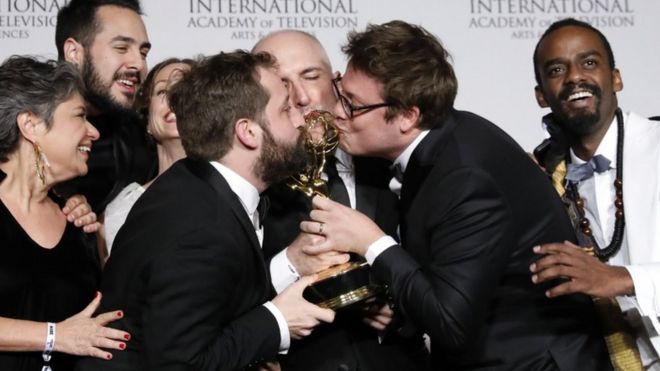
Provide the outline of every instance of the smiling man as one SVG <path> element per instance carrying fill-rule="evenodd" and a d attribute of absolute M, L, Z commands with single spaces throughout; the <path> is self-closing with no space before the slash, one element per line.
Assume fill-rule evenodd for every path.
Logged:
<path fill-rule="evenodd" d="M 155 152 L 147 147 L 145 137 L 139 126 L 134 124 L 135 117 L 131 107 L 136 91 L 147 72 L 146 57 L 151 47 L 144 24 L 140 16 L 141 10 L 138 0 L 73 0 L 59 11 L 56 29 L 56 42 L 59 58 L 75 64 L 81 71 L 86 88 L 85 98 L 88 103 L 89 120 L 100 130 L 100 139 L 91 150 L 89 164 L 89 174 L 62 186 L 58 189 L 61 194 L 81 193 L 87 197 L 95 212 L 100 213 L 108 202 L 127 184 L 134 181 L 140 183 L 146 182 L 155 169 Z"/>
<path fill-rule="evenodd" d="M 547 286 L 531 284 L 528 267 L 536 259 L 531 246 L 560 239 L 574 240 L 572 229 L 561 203 L 544 175 L 515 142 L 494 124 L 477 115 L 454 109 L 457 81 L 447 52 L 437 38 L 420 27 L 399 20 L 379 25 L 369 25 L 365 32 L 352 33 L 344 50 L 349 60 L 345 75 L 334 80 L 339 101 L 334 111 L 341 134 L 340 146 L 352 155 L 376 155 L 392 161 L 399 171 L 389 185 L 400 194 L 400 245 L 388 236 L 366 217 L 329 200 L 314 197 L 313 221 L 300 223 L 304 232 L 325 234 L 327 240 L 309 251 L 315 252 L 333 249 L 362 254 L 372 266 L 372 273 L 387 284 L 396 308 L 404 314 L 408 330 L 430 334 L 433 369 L 490 370 L 610 370 L 605 347 L 595 322 L 592 304 L 586 295 L 569 295 L 558 300 L 545 297 Z"/>
<path fill-rule="evenodd" d="M 534 150 L 538 160 L 552 178 L 559 193 L 569 207 L 580 245 L 592 249 L 597 258 L 589 255 L 572 243 L 547 244 L 537 249 L 537 253 L 549 255 L 531 267 L 534 282 L 540 284 L 559 277 L 567 277 L 571 279 L 549 290 L 549 296 L 556 297 L 573 293 L 585 293 L 597 297 L 616 298 L 630 328 L 622 328 L 634 334 L 643 366 L 659 370 L 657 351 L 653 344 L 658 342 L 660 297 L 656 289 L 660 283 L 660 203 L 659 191 L 660 173 L 660 125 L 634 113 L 623 113 L 618 105 L 617 94 L 623 87 L 621 73 L 616 67 L 611 45 L 601 32 L 586 23 L 571 18 L 552 24 L 538 42 L 534 55 L 534 63 L 537 85 L 535 91 L 538 104 L 553 111 L 542 119 L 551 137 Z M 614 363 L 621 363 L 621 357 L 613 355 Z"/>

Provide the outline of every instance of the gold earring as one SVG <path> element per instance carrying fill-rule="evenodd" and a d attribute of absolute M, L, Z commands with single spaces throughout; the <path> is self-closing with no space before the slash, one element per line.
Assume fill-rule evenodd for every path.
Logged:
<path fill-rule="evenodd" d="M 38 177 L 40 178 L 43 184 L 45 184 L 45 168 L 49 166 L 48 160 L 37 142 L 34 142 L 33 145 L 35 156 L 35 166 Z"/>

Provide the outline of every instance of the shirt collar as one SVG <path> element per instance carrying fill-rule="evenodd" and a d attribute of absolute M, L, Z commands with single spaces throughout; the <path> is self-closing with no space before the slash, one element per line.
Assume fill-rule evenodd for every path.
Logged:
<path fill-rule="evenodd" d="M 339 148 L 336 148 L 333 155 L 336 159 L 337 167 L 338 171 L 351 171 L 353 167 L 353 161 L 351 156 Z"/>
<path fill-rule="evenodd" d="M 602 155 L 611 161 L 610 167 L 615 169 L 617 165 L 616 159 L 617 133 L 617 121 L 616 114 L 601 142 L 595 152 L 594 156 L 598 155 Z M 582 164 L 586 162 L 578 157 L 571 147 L 570 152 L 571 162 L 575 164 Z M 624 120 L 628 117 L 624 117 Z"/>
<path fill-rule="evenodd" d="M 260 198 L 258 190 L 249 182 L 231 169 L 216 161 L 210 161 L 211 165 L 225 178 L 231 189 L 238 197 L 247 213 L 251 216 L 253 215 L 257 208 Z"/>
<path fill-rule="evenodd" d="M 398 166 L 401 170 L 402 173 L 405 173 L 408 163 L 412 154 L 416 148 L 423 139 L 429 132 L 429 130 L 424 130 L 417 136 L 393 163 L 393 166 Z"/>

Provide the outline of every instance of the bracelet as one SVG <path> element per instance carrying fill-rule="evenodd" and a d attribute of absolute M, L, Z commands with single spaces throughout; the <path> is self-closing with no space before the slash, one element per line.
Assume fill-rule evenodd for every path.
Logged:
<path fill-rule="evenodd" d="M 44 350 L 42 354 L 42 359 L 43 357 L 44 362 L 48 363 L 51 358 L 51 354 L 54 348 L 56 332 L 56 327 L 55 323 L 49 322 L 47 324 L 47 335 Z"/>

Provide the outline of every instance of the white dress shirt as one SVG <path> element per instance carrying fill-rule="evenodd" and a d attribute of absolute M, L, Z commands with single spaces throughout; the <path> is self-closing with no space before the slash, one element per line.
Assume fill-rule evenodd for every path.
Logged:
<path fill-rule="evenodd" d="M 253 224 L 260 246 L 263 244 L 263 228 L 260 224 L 257 208 L 260 200 L 259 192 L 251 183 L 229 168 L 216 161 L 210 161 L 211 165 L 220 173 L 227 182 L 232 190 L 238 197 L 243 207 Z M 281 341 L 279 348 L 280 352 L 286 352 L 290 346 L 290 335 L 287 323 L 281 311 L 271 302 L 269 301 L 263 304 L 273 315 L 276 319 L 279 327 Z"/>
<path fill-rule="evenodd" d="M 366 251 L 365 258 L 370 265 L 372 265 L 376 258 L 391 246 L 397 245 L 397 242 L 390 236 L 383 236 L 370 245 Z M 411 156 L 417 147 L 429 132 L 429 130 L 424 130 L 417 136 L 399 156 L 394 162 L 393 166 L 399 167 L 402 173 L 405 173 L 407 167 Z M 390 188 L 399 198 L 402 185 L 395 177 L 390 182 Z"/>

